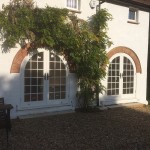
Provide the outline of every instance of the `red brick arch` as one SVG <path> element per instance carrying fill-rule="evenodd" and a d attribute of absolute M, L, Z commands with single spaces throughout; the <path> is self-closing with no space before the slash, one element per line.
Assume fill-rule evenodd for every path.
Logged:
<path fill-rule="evenodd" d="M 138 57 L 134 51 L 126 47 L 119 46 L 119 47 L 114 48 L 110 51 L 107 54 L 107 55 L 109 59 L 114 55 L 118 53 L 124 53 L 130 56 L 133 60 L 135 64 L 136 68 L 136 72 L 138 73 L 142 73 L 141 65 Z M 17 53 L 14 58 L 11 66 L 10 73 L 19 73 L 20 71 L 21 64 L 23 60 L 28 54 L 27 48 L 23 49 L 20 49 Z"/>
<path fill-rule="evenodd" d="M 114 55 L 118 53 L 124 53 L 130 56 L 133 60 L 135 64 L 136 68 L 136 72 L 138 73 L 142 73 L 142 70 L 140 61 L 138 57 L 134 51 L 126 47 L 120 46 L 115 48 L 114 48 L 107 53 L 107 55 L 109 59 Z"/>
<path fill-rule="evenodd" d="M 28 54 L 27 48 L 23 48 L 25 49 L 20 49 L 17 53 L 14 58 L 11 66 L 10 73 L 19 73 L 20 71 L 21 64 L 23 60 Z"/>

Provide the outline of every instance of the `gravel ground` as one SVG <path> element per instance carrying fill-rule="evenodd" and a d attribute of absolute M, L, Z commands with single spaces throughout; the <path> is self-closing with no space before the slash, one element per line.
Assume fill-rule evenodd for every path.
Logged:
<path fill-rule="evenodd" d="M 62 150 L 150 150 L 150 106 L 144 106 L 139 105 L 135 106 L 116 108 L 110 109 L 102 111 L 88 112 L 89 113 L 80 112 L 65 114 L 42 117 L 26 119 L 22 119 L 12 120 L 12 131 L 10 136 L 8 146 L 6 143 L 6 135 L 5 130 L 0 130 L 0 150 Z"/>

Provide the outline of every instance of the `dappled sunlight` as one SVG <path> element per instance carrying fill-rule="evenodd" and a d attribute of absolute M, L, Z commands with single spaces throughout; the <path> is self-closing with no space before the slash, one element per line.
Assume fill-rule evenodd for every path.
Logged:
<path fill-rule="evenodd" d="M 148 105 L 142 104 L 138 103 L 140 104 L 136 103 L 138 104 L 135 103 L 135 105 L 133 104 L 129 104 L 131 105 L 127 106 L 127 108 L 138 112 L 144 113 L 148 115 L 150 115 L 150 106 Z"/>

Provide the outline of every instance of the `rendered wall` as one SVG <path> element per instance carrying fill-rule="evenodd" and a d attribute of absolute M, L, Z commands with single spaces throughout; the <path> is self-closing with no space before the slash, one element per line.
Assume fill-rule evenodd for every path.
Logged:
<path fill-rule="evenodd" d="M 149 13 L 143 11 L 139 11 L 139 24 L 136 24 L 128 23 L 128 14 L 129 8 L 121 6 L 119 6 L 111 4 L 104 3 L 102 6 L 103 8 L 107 8 L 110 13 L 112 14 L 113 18 L 113 20 L 109 22 L 109 29 L 108 33 L 112 40 L 113 44 L 107 51 L 111 50 L 112 48 L 120 46 L 124 46 L 129 48 L 133 50 L 137 55 L 140 61 L 142 67 L 142 71 L 141 75 L 140 73 L 137 74 L 136 97 L 139 101 L 144 101 L 142 102 L 147 103 L 146 98 L 146 92 L 147 72 L 147 61 L 148 47 L 148 43 L 149 23 Z"/>
<path fill-rule="evenodd" d="M 147 12 L 139 11 L 139 24 L 133 24 L 127 23 L 128 19 L 128 8 L 107 3 L 101 4 L 101 8 L 107 8 L 109 12 L 113 15 L 113 20 L 109 22 L 109 29 L 108 33 L 113 43 L 111 47 L 107 49 L 107 52 L 112 49 L 119 46 L 124 46 L 134 50 L 140 60 L 142 68 L 142 73 L 137 73 L 137 83 L 136 98 L 146 104 L 146 89 L 147 67 L 147 63 L 148 41 L 148 37 L 149 19 L 149 15 Z M 30 110 L 22 112 L 23 111 L 18 111 L 18 106 L 20 106 L 22 93 L 21 88 L 22 90 L 22 82 L 23 78 L 21 77 L 20 73 L 10 73 L 10 69 L 14 58 L 20 47 L 12 49 L 7 53 L 2 53 L 1 48 L 0 49 L 0 67 L 1 65 L 0 74 L 0 97 L 5 97 L 6 103 L 10 103 L 15 107 L 11 112 L 12 117 L 16 117 L 18 115 L 22 115 L 32 113 L 38 113 L 36 111 Z M 89 5 L 90 0 L 81 0 L 81 12 L 76 15 L 86 20 L 97 11 L 95 9 L 91 9 Z M 47 3 L 48 5 L 61 8 L 65 8 L 65 0 L 45 0 L 44 2 L 40 0 L 36 0 L 35 4 L 41 7 L 45 7 Z M 74 74 L 69 74 L 70 82 L 70 98 L 72 102 L 73 107 L 77 105 L 76 100 L 75 102 L 76 96 L 75 98 L 76 90 L 76 78 Z M 3 3 L 8 4 L 9 0 L 0 0 L 0 7 Z M 54 108 L 53 111 L 57 111 Z M 45 110 L 41 110 L 41 112 L 43 111 Z"/>

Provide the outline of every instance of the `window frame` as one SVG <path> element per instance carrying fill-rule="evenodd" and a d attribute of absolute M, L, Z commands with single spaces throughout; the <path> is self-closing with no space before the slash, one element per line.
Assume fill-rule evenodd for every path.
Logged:
<path fill-rule="evenodd" d="M 128 16 L 128 23 L 139 24 L 139 10 L 137 8 L 129 7 Z M 133 12 L 134 13 L 133 16 L 134 14 L 133 19 L 131 16 L 130 18 L 130 13 Z M 132 17 L 132 14 L 131 15 Z"/>
<path fill-rule="evenodd" d="M 81 0 L 66 0 L 66 5 L 67 9 L 74 11 L 80 11 L 81 4 Z M 72 1 L 72 4 L 76 3 L 76 7 L 72 7 L 67 4 L 69 3 L 67 2 Z"/>

